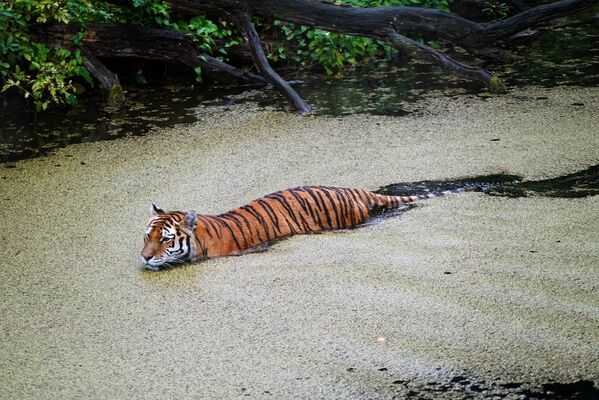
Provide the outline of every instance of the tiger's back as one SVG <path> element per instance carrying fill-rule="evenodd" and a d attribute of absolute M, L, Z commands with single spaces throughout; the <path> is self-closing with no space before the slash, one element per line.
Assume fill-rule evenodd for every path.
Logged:
<path fill-rule="evenodd" d="M 167 212 L 154 208 L 155 215 L 151 221 L 146 235 L 147 239 L 142 254 L 142 262 L 148 268 L 205 258 L 240 254 L 259 245 L 296 234 L 311 234 L 329 230 L 352 228 L 364 223 L 377 210 L 392 208 L 420 199 L 432 197 L 434 195 L 400 196 L 385 196 L 364 190 L 319 186 L 304 186 L 268 194 L 245 205 L 216 216 L 196 214 L 193 210 L 187 213 L 175 212 Z M 155 245 L 156 240 L 163 242 L 171 237 L 172 248 L 162 250 L 169 257 L 155 257 L 159 247 Z M 160 225 L 155 222 L 162 221 Z"/>

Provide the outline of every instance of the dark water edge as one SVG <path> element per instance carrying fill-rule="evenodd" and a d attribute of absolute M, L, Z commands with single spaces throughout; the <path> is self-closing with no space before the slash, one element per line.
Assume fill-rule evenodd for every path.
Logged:
<path fill-rule="evenodd" d="M 373 192 L 385 195 L 403 196 L 429 194 L 442 195 L 442 192 L 455 192 L 455 193 L 472 191 L 485 193 L 486 195 L 514 198 L 537 196 L 567 198 L 580 198 L 599 195 L 599 164 L 580 171 L 551 179 L 531 181 L 523 181 L 522 177 L 516 175 L 498 174 L 439 181 L 400 182 L 384 186 Z M 418 204 L 410 203 L 391 210 L 380 210 L 363 226 L 374 225 L 385 219 L 395 217 L 414 208 Z"/>
<path fill-rule="evenodd" d="M 523 181 L 523 178 L 515 175 L 490 175 L 443 181 L 425 181 L 401 183 L 396 183 L 379 188 L 376 193 L 399 196 L 436 193 L 446 191 L 479 191 L 489 195 L 513 198 L 539 196 L 569 198 L 578 198 L 599 195 L 599 164 L 578 172 L 550 179 L 531 181 Z"/>
<path fill-rule="evenodd" d="M 120 137 L 145 135 L 153 130 L 197 121 L 197 107 L 214 105 L 226 107 L 236 103 L 249 102 L 283 111 L 289 111 L 288 101 L 275 90 L 260 90 L 248 92 L 254 86 L 239 86 L 192 88 L 187 84 L 169 84 L 157 86 L 127 86 L 126 103 L 118 112 L 107 112 L 100 97 L 84 96 L 79 105 L 69 108 L 57 108 L 38 114 L 30 110 L 18 99 L 5 96 L 0 104 L 0 163 L 11 163 L 22 159 L 45 155 L 56 149 L 76 143 L 115 139 Z M 377 60 L 370 65 L 347 71 L 345 75 L 330 77 L 315 73 L 288 71 L 282 74 L 288 79 L 302 79 L 304 83 L 296 87 L 305 100 L 314 107 L 316 115 L 338 116 L 359 113 L 394 116 L 401 116 L 413 111 L 413 104 L 425 95 L 458 96 L 463 94 L 486 95 L 484 87 L 479 83 L 463 81 L 444 73 L 441 69 L 421 61 Z M 599 86 L 599 5 L 573 17 L 556 20 L 551 27 L 540 29 L 534 35 L 517 39 L 515 46 L 519 59 L 511 64 L 486 66 L 503 77 L 509 87 L 532 85 L 548 86 L 563 85 Z M 246 92 L 242 99 L 236 96 Z"/>
<path fill-rule="evenodd" d="M 71 144 L 117 139 L 126 136 L 139 136 L 144 135 L 155 129 L 172 127 L 181 124 L 188 124 L 197 121 L 196 108 L 201 104 L 220 104 L 223 91 L 232 94 L 244 92 L 248 88 L 243 86 L 224 89 L 217 87 L 202 91 L 177 84 L 173 85 L 148 87 L 129 87 L 125 94 L 126 98 L 124 106 L 116 111 L 105 109 L 103 98 L 96 96 L 84 97 L 78 105 L 67 108 L 55 108 L 39 114 L 32 111 L 25 111 L 22 104 L 6 104 L 0 116 L 0 163 L 10 163 L 23 159 L 46 155 L 55 149 L 65 147 Z"/>
<path fill-rule="evenodd" d="M 599 388 L 596 382 L 588 380 L 580 380 L 566 383 L 560 382 L 533 383 L 519 382 L 503 382 L 499 379 L 488 381 L 465 375 L 448 376 L 436 381 L 429 381 L 425 385 L 415 384 L 408 380 L 393 380 L 390 384 L 398 389 L 399 398 L 414 399 L 453 398 L 459 399 L 500 398 L 517 398 L 535 400 L 597 400 L 599 396 Z M 385 371 L 384 367 L 378 371 Z"/>

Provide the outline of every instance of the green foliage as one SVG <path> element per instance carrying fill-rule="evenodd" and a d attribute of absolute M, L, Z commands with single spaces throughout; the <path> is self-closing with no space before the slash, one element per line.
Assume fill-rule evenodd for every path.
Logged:
<path fill-rule="evenodd" d="M 77 100 L 76 95 L 78 83 L 92 85 L 92 78 L 85 67 L 80 53 L 77 49 L 81 42 L 86 23 L 107 22 L 159 28 L 173 29 L 187 33 L 200 50 L 226 62 L 230 47 L 243 43 L 242 37 L 229 21 L 198 16 L 187 18 L 172 15 L 167 0 L 133 0 L 128 4 L 120 5 L 100 0 L 10 0 L 0 2 L 0 78 L 2 89 L 16 88 L 33 101 L 36 110 L 43 110 L 52 104 L 74 104 Z M 259 31 L 266 35 L 274 45 L 267 49 L 269 58 L 274 62 L 282 62 L 304 67 L 320 66 L 327 74 L 337 74 L 345 68 L 353 66 L 368 58 L 392 55 L 394 51 L 385 44 L 372 39 L 345 35 L 279 21 L 255 21 Z M 81 32 L 72 36 L 73 50 L 52 48 L 32 40 L 26 28 L 30 23 L 68 23 L 81 27 Z M 418 6 L 436 8 L 447 11 L 449 0 L 343 0 L 335 2 L 358 7 L 403 6 Z M 195 68 L 197 82 L 202 82 L 201 68 Z"/>
<path fill-rule="evenodd" d="M 230 22 L 223 20 L 216 22 L 216 23 L 204 16 L 194 16 L 188 21 L 182 21 L 178 23 L 178 29 L 187 32 L 191 39 L 197 44 L 198 48 L 207 53 L 213 54 L 218 59 L 223 60 L 227 55 L 227 49 L 242 42 L 241 36 L 233 27 Z M 218 49 L 215 40 L 220 39 Z M 216 50 L 219 54 L 214 54 Z"/>
<path fill-rule="evenodd" d="M 26 98 L 31 98 L 37 111 L 45 110 L 51 103 L 66 104 L 76 104 L 75 87 L 73 83 L 73 78 L 77 77 L 90 84 L 92 83 L 92 78 L 85 67 L 79 51 L 70 51 L 65 49 L 49 48 L 43 44 L 32 41 L 27 32 L 27 24 L 32 23 L 57 22 L 70 23 L 70 14 L 65 4 L 50 0 L 35 1 L 31 0 L 16 0 L 8 4 L 0 3 L 0 71 L 0 76 L 3 82 L 2 91 L 14 87 L 21 91 Z M 76 1 L 82 7 L 89 6 L 85 1 Z"/>
<path fill-rule="evenodd" d="M 92 86 L 92 77 L 84 66 L 80 52 L 57 48 L 52 48 L 32 40 L 27 31 L 28 23 L 48 23 L 52 22 L 79 25 L 83 30 L 86 23 L 94 22 L 109 22 L 175 28 L 176 24 L 171 24 L 168 4 L 164 1 L 144 0 L 134 0 L 131 7 L 124 7 L 100 1 L 84 0 L 13 0 L 7 3 L 0 1 L 0 78 L 2 82 L 2 92 L 14 87 L 21 91 L 25 97 L 31 99 L 37 111 L 45 110 L 50 104 L 75 104 L 77 100 L 75 79 Z M 83 36 L 82 31 L 71 38 L 75 48 L 79 46 Z"/>
<path fill-rule="evenodd" d="M 173 27 L 173 25 L 170 21 L 170 12 L 168 3 L 164 1 L 142 0 L 133 0 L 132 2 L 134 8 L 130 18 L 140 19 L 139 22 L 141 25 L 145 25 L 149 24 L 153 21 L 157 27 Z"/>
<path fill-rule="evenodd" d="M 362 58 L 394 53 L 392 49 L 382 43 L 369 38 L 351 36 L 317 29 L 311 29 L 307 27 L 275 20 L 273 25 L 281 30 L 285 45 L 277 48 L 270 52 L 269 58 L 275 62 L 282 60 L 295 63 L 307 67 L 318 65 L 329 75 L 337 73 L 347 66 L 355 66 Z"/>
<path fill-rule="evenodd" d="M 498 1 L 485 1 L 485 6 L 482 11 L 486 14 L 494 19 L 504 18 L 508 15 L 509 11 L 509 6 L 505 3 Z"/>
<path fill-rule="evenodd" d="M 401 6 L 436 8 L 448 12 L 449 0 L 340 0 L 335 3 L 343 3 L 350 4 L 357 7 L 378 7 Z"/>
<path fill-rule="evenodd" d="M 357 65 L 360 61 L 369 58 L 394 55 L 395 51 L 385 43 L 368 38 L 346 35 L 297 25 L 281 21 L 274 20 L 274 28 L 279 30 L 278 34 L 283 40 L 284 44 L 270 52 L 269 57 L 273 62 L 282 61 L 292 62 L 304 66 L 318 65 L 323 68 L 326 74 L 331 75 L 340 73 L 345 68 Z M 334 2 L 340 4 L 348 4 L 357 7 L 417 6 L 435 8 L 448 12 L 449 0 L 344 0 Z M 277 36 L 276 30 L 273 36 Z"/>

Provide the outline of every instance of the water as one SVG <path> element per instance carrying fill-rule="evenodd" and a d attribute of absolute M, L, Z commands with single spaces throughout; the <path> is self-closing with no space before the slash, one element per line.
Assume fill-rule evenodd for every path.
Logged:
<path fill-rule="evenodd" d="M 302 397 L 467 398 L 597 398 L 599 362 L 596 349 L 599 313 L 598 237 L 597 196 L 572 200 L 531 196 L 524 201 L 469 195 L 452 196 L 451 203 L 432 201 L 400 219 L 343 234 L 294 237 L 266 253 L 219 258 L 157 274 L 140 272 L 137 261 L 151 201 L 167 207 L 221 212 L 273 190 L 302 182 L 339 184 L 356 187 L 445 176 L 475 176 L 482 171 L 511 170 L 528 177 L 569 175 L 572 165 L 596 165 L 596 115 L 587 108 L 570 113 L 575 96 L 590 89 L 521 90 L 525 94 L 546 93 L 555 102 L 549 108 L 525 101 L 490 111 L 481 100 L 459 106 L 472 117 L 462 123 L 443 113 L 415 118 L 375 118 L 359 115 L 343 118 L 297 118 L 289 113 L 253 115 L 253 108 L 235 107 L 217 126 L 203 124 L 153 136 L 132 145 L 72 146 L 66 151 L 38 162 L 23 163 L 0 174 L 1 260 L 0 386 L 6 398 L 74 398 L 85 392 L 108 398 L 183 398 L 194 392 L 199 397 L 289 397 L 290 389 Z M 426 135 L 432 127 L 450 127 L 454 134 Z M 238 121 L 250 121 L 240 135 Z M 453 100 L 448 98 L 438 101 L 447 108 Z M 487 140 L 500 137 L 502 148 Z"/>
<path fill-rule="evenodd" d="M 445 74 L 440 68 L 419 62 L 413 62 L 407 65 L 397 65 L 391 60 L 363 67 L 343 76 L 328 76 L 304 77 L 304 83 L 298 90 L 313 108 L 316 115 L 338 116 L 356 114 L 367 114 L 393 116 L 403 116 L 414 110 L 412 104 L 426 95 L 435 94 L 450 96 L 464 94 L 477 94 L 484 90 L 483 85 L 473 82 L 466 82 Z M 285 97 L 278 93 L 259 94 L 253 98 L 263 107 L 270 106 L 282 111 L 289 109 Z"/>
<path fill-rule="evenodd" d="M 115 139 L 120 137 L 145 135 L 152 130 L 197 121 L 197 107 L 215 105 L 224 107 L 244 102 L 256 102 L 262 107 L 269 107 L 288 112 L 289 106 L 285 97 L 274 89 L 266 90 L 254 86 L 214 87 L 207 89 L 194 89 L 182 84 L 173 84 L 168 86 L 150 87 L 130 87 L 123 107 L 115 113 L 105 109 L 101 98 L 89 96 L 76 106 L 68 109 L 56 108 L 40 114 L 19 110 L 19 104 L 11 104 L 3 110 L 0 126 L 0 164 L 47 154 L 56 148 L 76 143 Z M 346 115 L 356 113 L 365 113 L 400 116 L 408 113 L 404 109 L 407 104 L 415 102 L 425 93 L 437 92 L 446 94 L 473 93 L 480 91 L 479 85 L 461 81 L 444 75 L 440 70 L 425 64 L 416 63 L 403 67 L 397 67 L 385 62 L 376 66 L 369 66 L 344 77 L 308 76 L 293 76 L 294 72 L 287 72 L 288 78 L 300 78 L 304 82 L 295 87 L 319 115 Z M 245 91 L 244 96 L 236 96 Z"/>
<path fill-rule="evenodd" d="M 516 41 L 516 52 L 523 57 L 513 64 L 504 67 L 502 73 L 506 75 L 506 81 L 508 85 L 525 85 L 530 83 L 550 87 L 558 85 L 570 85 L 593 86 L 599 85 L 599 6 L 595 6 L 577 15 L 577 23 L 565 26 L 569 19 L 564 18 L 553 21 L 553 26 L 540 29 L 537 35 L 521 38 Z"/>
<path fill-rule="evenodd" d="M 13 161 L 47 154 L 54 149 L 76 143 L 113 139 L 131 135 L 145 135 L 152 130 L 197 121 L 196 108 L 202 105 L 221 105 L 225 107 L 237 102 L 255 102 L 262 106 L 289 111 L 289 105 L 284 96 L 274 90 L 262 90 L 249 92 L 241 99 L 234 96 L 251 88 L 247 86 L 200 88 L 194 89 L 180 84 L 157 87 L 128 87 L 125 106 L 117 112 L 108 112 L 98 97 L 84 97 L 80 104 L 71 108 L 59 108 L 39 114 L 31 111 L 22 111 L 26 108 L 17 101 L 4 102 L 0 111 L 0 162 L 10 167 Z M 315 114 L 336 116 L 359 113 L 398 116 L 414 111 L 412 103 L 427 95 L 451 96 L 484 93 L 484 87 L 479 83 L 463 81 L 447 75 L 437 67 L 421 62 L 404 63 L 400 60 L 390 60 L 348 71 L 345 76 L 329 77 L 311 74 L 282 73 L 288 79 L 303 79 L 304 83 L 296 87 L 298 91 L 315 110 Z M 531 84 L 548 86 L 559 85 L 576 85 L 591 86 L 599 84 L 599 6 L 578 15 L 575 25 L 561 26 L 565 20 L 558 20 L 551 29 L 542 29 L 534 36 L 517 39 L 516 51 L 522 58 L 512 64 L 487 66 L 505 79 L 509 87 Z"/>
<path fill-rule="evenodd" d="M 126 136 L 135 136 L 144 135 L 154 129 L 195 122 L 197 118 L 195 108 L 200 104 L 208 104 L 219 101 L 220 92 L 218 88 L 203 92 L 181 85 L 174 85 L 163 87 L 132 88 L 126 94 L 126 102 L 122 108 L 117 111 L 112 111 L 105 108 L 102 100 L 97 97 L 84 97 L 82 103 L 70 108 L 53 109 L 40 114 L 30 111 L 18 110 L 19 104 L 6 104 L 0 119 L 0 163 L 10 163 L 18 160 L 47 154 L 56 148 L 64 147 L 70 144 L 114 139 Z M 244 88 L 236 88 L 233 92 L 242 90 Z"/>
<path fill-rule="evenodd" d="M 433 193 L 443 191 L 480 191 L 490 195 L 514 198 L 521 197 L 540 196 L 570 198 L 578 198 L 599 195 L 599 164 L 581 171 L 550 179 L 523 182 L 521 177 L 514 175 L 490 175 L 446 181 L 425 181 L 391 184 L 378 189 L 377 193 L 388 195 L 411 195 Z"/>

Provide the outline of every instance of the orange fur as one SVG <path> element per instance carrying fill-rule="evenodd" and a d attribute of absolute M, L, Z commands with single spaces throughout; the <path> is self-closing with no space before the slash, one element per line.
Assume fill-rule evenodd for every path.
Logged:
<path fill-rule="evenodd" d="M 413 201 L 433 197 L 433 195 L 401 196 L 386 196 L 363 190 L 317 186 L 304 186 L 273 193 L 253 201 L 246 205 L 216 216 L 174 211 L 165 212 L 155 208 L 155 215 L 150 221 L 142 254 L 142 260 L 149 269 L 159 269 L 159 266 L 219 256 L 238 255 L 261 244 L 296 234 L 308 234 L 331 230 L 352 228 L 364 223 L 376 210 L 394 208 Z"/>

